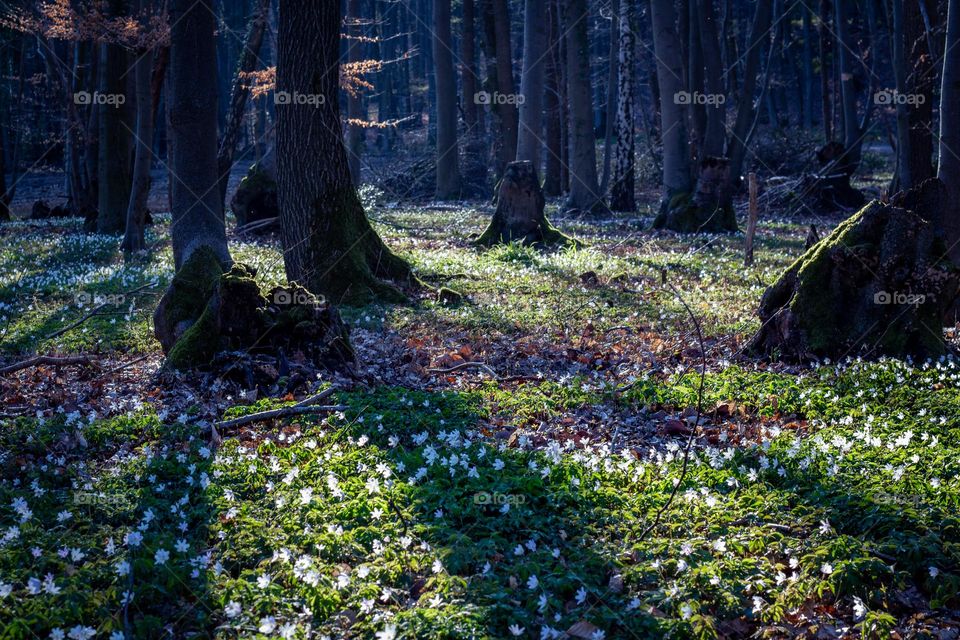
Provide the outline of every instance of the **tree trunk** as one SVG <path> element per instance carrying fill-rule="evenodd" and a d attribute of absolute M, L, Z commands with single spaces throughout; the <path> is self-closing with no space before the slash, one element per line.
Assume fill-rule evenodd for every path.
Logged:
<path fill-rule="evenodd" d="M 661 211 L 672 207 L 676 198 L 690 195 L 692 187 L 684 106 L 679 98 L 683 89 L 683 74 L 680 41 L 677 33 L 676 14 L 673 0 L 651 0 L 651 15 L 655 53 L 657 60 L 657 79 L 660 97 L 661 135 L 663 154 L 663 188 Z"/>
<path fill-rule="evenodd" d="M 592 211 L 603 204 L 598 185 L 594 131 L 592 125 L 593 110 L 591 102 L 588 27 L 589 15 L 586 0 L 564 0 L 565 5 L 564 20 L 566 30 L 567 76 L 567 87 L 570 110 L 570 190 L 566 208 L 571 210 Z"/>
<path fill-rule="evenodd" d="M 218 176 L 218 191 L 222 209 L 225 202 L 227 188 L 236 150 L 243 128 L 243 119 L 250 90 L 243 76 L 257 69 L 264 34 L 266 30 L 270 0 L 256 0 L 257 4 L 248 28 L 239 63 L 231 86 L 230 105 L 223 134 L 221 139 L 217 156 Z"/>
<path fill-rule="evenodd" d="M 501 180 L 497 206 L 489 226 L 475 243 L 481 246 L 489 246 L 517 242 L 527 245 L 576 244 L 576 242 L 550 225 L 544 214 L 545 202 L 535 167 L 530 161 L 516 161 L 508 165 Z"/>
<path fill-rule="evenodd" d="M 151 86 L 154 56 L 149 50 L 136 50 L 137 60 L 134 67 L 136 111 L 135 155 L 132 186 L 126 214 L 125 234 L 121 247 L 125 254 L 132 254 L 145 249 L 144 227 L 147 213 L 147 203 L 150 187 L 150 173 L 153 157 L 154 112 L 151 91 Z"/>
<path fill-rule="evenodd" d="M 542 143 L 541 125 L 543 112 L 544 72 L 546 53 L 546 27 L 544 20 L 546 9 L 546 0 L 525 0 L 524 15 L 523 65 L 520 95 L 524 97 L 519 109 L 519 129 L 516 161 L 529 160 L 538 176 L 540 172 L 540 154 Z"/>
<path fill-rule="evenodd" d="M 857 93 L 851 58 L 852 42 L 849 32 L 848 17 L 849 0 L 834 0 L 835 20 L 843 118 L 845 155 L 839 164 L 852 175 L 859 165 L 862 145 L 862 132 L 857 110 Z"/>
<path fill-rule="evenodd" d="M 706 110 L 707 118 L 702 149 L 703 156 L 722 156 L 724 152 L 726 117 L 726 100 L 720 44 L 717 31 L 713 0 L 699 0 L 698 23 L 705 67 L 705 89 L 713 99 L 708 102 Z"/>
<path fill-rule="evenodd" d="M 938 217 L 937 221 L 947 240 L 947 249 L 952 260 L 956 263 L 960 263 L 960 158 L 958 154 L 960 150 L 960 46 L 955 46 L 960 39 L 960 0 L 950 0 L 948 6 L 946 30 L 946 41 L 941 80 L 940 105 L 939 109 L 940 119 L 938 166 L 937 176 L 946 186 L 946 195 L 945 206 Z"/>
<path fill-rule="evenodd" d="M 463 95 L 462 99 L 465 125 L 464 140 L 464 174 L 478 176 L 478 183 L 486 183 L 486 178 L 488 161 L 484 146 L 485 126 L 484 113 L 476 98 L 481 85 L 477 63 L 476 46 L 476 7 L 475 0 L 462 0 L 462 41 L 461 48 L 462 58 L 461 79 Z"/>
<path fill-rule="evenodd" d="M 546 152 L 543 191 L 547 196 L 559 196 L 562 192 L 561 176 L 562 172 L 563 136 L 562 132 L 564 120 L 562 113 L 561 102 L 563 80 L 561 75 L 560 60 L 558 0 L 547 0 L 547 8 L 546 12 L 548 49 L 546 54 L 544 112 L 546 120 L 545 133 L 546 137 L 545 144 Z"/>
<path fill-rule="evenodd" d="M 277 105 L 277 149 L 281 236 L 287 277 L 332 302 L 368 300 L 375 296 L 398 300 L 403 297 L 398 290 L 380 281 L 379 276 L 405 281 L 411 278 L 410 266 L 389 251 L 369 224 L 352 182 L 340 131 L 339 72 L 340 11 L 337 2 L 302 3 L 295 0 L 280 0 L 277 75 L 277 91 L 315 97 L 314 105 L 293 103 Z"/>
<path fill-rule="evenodd" d="M 618 62 L 618 105 L 616 117 L 616 148 L 614 168 L 610 199 L 610 210 L 631 212 L 636 210 L 635 187 L 635 154 L 634 113 L 635 99 L 633 82 L 635 46 L 634 28 L 635 22 L 632 2 L 622 0 L 620 4 Z"/>
<path fill-rule="evenodd" d="M 603 163 L 599 189 L 599 193 L 607 195 L 610 184 L 611 164 L 613 159 L 615 126 L 618 108 L 618 67 L 620 36 L 619 18 L 620 10 L 620 0 L 610 0 L 610 7 L 611 14 L 609 34 L 608 72 L 606 98 L 604 114 L 604 144 Z"/>
<path fill-rule="evenodd" d="M 491 0 L 495 35 L 497 90 L 499 94 L 495 108 L 501 116 L 502 153 L 501 157 L 503 166 L 512 161 L 516 156 L 518 133 L 518 114 L 516 104 L 516 90 L 513 75 L 512 50 L 510 34 L 510 19 L 508 0 Z"/>
<path fill-rule="evenodd" d="M 172 0 L 170 15 L 172 27 L 168 93 L 170 136 L 170 160 L 172 179 L 172 221 L 171 236 L 175 265 L 178 270 L 199 247 L 209 247 L 224 265 L 231 261 L 227 246 L 222 208 L 216 186 L 218 182 L 216 126 L 217 112 L 217 94 L 210 89 L 211 79 L 216 77 L 216 54 L 214 37 L 215 20 L 210 0 Z"/>
<path fill-rule="evenodd" d="M 801 6 L 802 18 L 803 50 L 802 71 L 802 82 L 803 128 L 807 130 L 812 129 L 814 122 L 814 85 L 812 27 L 812 9 L 807 6 Z"/>
<path fill-rule="evenodd" d="M 433 26 L 434 30 L 433 45 L 437 95 L 436 104 L 437 149 L 436 198 L 440 200 L 459 199 L 461 190 L 461 180 L 459 168 L 459 149 L 457 135 L 457 92 L 456 77 L 453 62 L 451 23 L 451 0 L 433 0 Z"/>
<path fill-rule="evenodd" d="M 105 101 L 98 105 L 98 211 L 96 229 L 98 233 L 115 234 L 124 230 L 131 189 L 131 173 L 130 166 L 132 137 L 131 133 L 135 124 L 130 114 L 134 100 L 127 92 L 126 74 L 129 68 L 130 57 L 122 45 L 102 43 L 100 47 L 100 79 L 97 97 Z"/>
<path fill-rule="evenodd" d="M 825 143 L 833 142 L 833 110 L 831 100 L 831 93 L 830 80 L 832 65 L 829 59 L 831 41 L 828 28 L 829 18 L 830 0 L 821 0 L 820 5 L 818 30 L 819 40 L 820 75 L 822 119 L 824 129 Z"/>

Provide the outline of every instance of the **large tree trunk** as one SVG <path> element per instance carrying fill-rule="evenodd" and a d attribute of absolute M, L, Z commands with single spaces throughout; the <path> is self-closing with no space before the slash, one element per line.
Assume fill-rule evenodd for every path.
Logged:
<path fill-rule="evenodd" d="M 689 196 L 692 188 L 685 110 L 678 97 L 683 90 L 683 69 L 680 43 L 677 31 L 677 19 L 673 0 L 651 0 L 651 15 L 655 53 L 657 60 L 657 80 L 659 89 L 661 120 L 661 137 L 663 153 L 663 188 L 661 211 L 671 208 L 675 205 L 675 199 Z"/>
<path fill-rule="evenodd" d="M 570 111 L 570 190 L 566 208 L 571 210 L 592 211 L 603 204 L 598 185 L 594 131 L 592 126 L 593 112 L 591 100 L 588 28 L 589 13 L 586 0 L 565 0 L 564 25 L 566 30 L 567 76 L 567 86 Z"/>
<path fill-rule="evenodd" d="M 518 114 L 516 104 L 516 91 L 513 74 L 512 48 L 510 34 L 510 14 L 507 0 L 491 0 L 495 37 L 497 90 L 500 94 L 495 108 L 501 116 L 502 153 L 501 157 L 503 165 L 502 169 L 516 157 L 518 134 Z"/>
<path fill-rule="evenodd" d="M 937 177 L 946 185 L 946 198 L 945 205 L 938 220 L 947 240 L 947 249 L 954 262 L 960 264 L 960 154 L 960 90 L 960 46 L 956 46 L 960 39 L 960 0 L 949 0 L 946 29 L 946 41 L 941 81 L 939 148 Z"/>
<path fill-rule="evenodd" d="M 175 266 L 179 269 L 199 247 L 208 246 L 222 263 L 227 264 L 231 261 L 227 246 L 222 208 L 216 186 L 218 182 L 216 125 L 217 113 L 217 94 L 210 89 L 211 78 L 216 78 L 216 55 L 213 35 L 215 23 L 210 0 L 175 0 L 171 3 L 170 18 L 172 26 L 168 93 L 170 136 L 170 160 L 172 179 L 172 221 L 171 236 Z"/>
<path fill-rule="evenodd" d="M 545 73 L 544 116 L 546 120 L 545 132 L 546 152 L 543 190 L 546 195 L 559 196 L 562 192 L 562 168 L 564 119 L 561 98 L 563 94 L 563 81 L 560 59 L 558 0 L 548 0 L 546 13 L 548 46 Z"/>
<path fill-rule="evenodd" d="M 698 25 L 705 67 L 705 90 L 713 99 L 708 102 L 706 109 L 706 123 L 702 148 L 702 156 L 722 156 L 724 152 L 726 117 L 726 97 L 724 89 L 724 77 L 719 38 L 716 25 L 716 19 L 712 0 L 699 0 Z"/>
<path fill-rule="evenodd" d="M 396 300 L 403 298 L 398 290 L 382 282 L 380 277 L 402 280 L 411 278 L 409 266 L 389 251 L 367 220 L 351 179 L 340 130 L 340 112 L 338 99 L 340 12 L 337 2 L 298 2 L 294 0 L 281 0 L 279 16 L 277 91 L 316 97 L 315 105 L 293 103 L 277 105 L 277 151 L 281 236 L 287 277 L 332 302 L 368 300 L 375 295 Z"/>
<path fill-rule="evenodd" d="M 508 165 L 501 180 L 497 207 L 489 226 L 476 242 L 479 246 L 487 246 L 517 242 L 530 245 L 575 244 L 577 243 L 550 225 L 545 216 L 544 209 L 545 202 L 536 170 L 531 161 L 516 161 Z"/>
<path fill-rule="evenodd" d="M 154 56 L 150 51 L 138 50 L 134 68 L 135 84 L 136 118 L 135 155 L 132 186 L 126 214 L 125 234 L 121 247 L 126 255 L 145 250 L 144 226 L 147 214 L 147 203 L 150 186 L 150 173 L 153 157 L 154 112 L 151 91 L 151 86 Z"/>
<path fill-rule="evenodd" d="M 130 66 L 130 56 L 120 44 L 100 44 L 100 64 L 101 70 L 98 97 L 106 102 L 98 105 L 99 148 L 98 153 L 98 212 L 96 229 L 99 233 L 116 234 L 124 230 L 131 187 L 131 166 L 132 133 L 135 123 L 131 115 L 134 99 L 127 91 L 127 72 Z"/>
<path fill-rule="evenodd" d="M 243 118 L 249 93 L 248 85 L 243 76 L 257 69 L 260 51 L 267 25 L 270 0 L 258 0 L 248 28 L 238 66 L 232 82 L 229 109 L 217 156 L 218 176 L 218 191 L 222 208 L 225 202 L 229 178 L 236 150 L 243 128 Z"/>
<path fill-rule="evenodd" d="M 958 276 L 946 257 L 941 231 L 933 220 L 944 204 L 946 190 L 938 180 L 929 180 L 910 192 L 901 192 L 889 205 L 874 201 L 842 223 L 831 235 L 812 246 L 763 296 L 759 311 L 761 327 L 750 343 L 751 350 L 792 360 L 828 357 L 838 361 L 848 356 L 938 357 L 946 352 L 941 320 L 957 296 Z"/>
<path fill-rule="evenodd" d="M 155 334 L 167 355 L 167 364 L 177 369 L 208 363 L 219 346 L 219 335 L 212 316 L 223 306 L 218 291 L 220 278 L 231 264 L 217 184 L 217 92 L 211 89 L 217 77 L 214 31 L 215 17 L 209 0 L 173 0 L 170 7 L 171 43 L 168 94 L 172 204 L 171 240 L 177 273 L 161 300 L 154 315 Z"/>
<path fill-rule="evenodd" d="M 618 62 L 618 105 L 616 117 L 616 147 L 613 178 L 610 197 L 610 208 L 614 211 L 636 211 L 635 185 L 634 87 L 633 83 L 635 43 L 634 31 L 635 23 L 632 3 L 628 0 L 622 0 L 620 4 Z"/>
<path fill-rule="evenodd" d="M 519 109 L 519 128 L 516 160 L 520 161 L 527 160 L 531 162 L 535 171 L 539 176 L 540 168 L 540 152 L 542 144 L 542 134 L 541 129 L 543 109 L 544 73 L 546 46 L 546 26 L 544 22 L 546 0 L 525 0 L 524 13 L 523 67 L 521 79 L 521 95 L 523 99 Z"/>
<path fill-rule="evenodd" d="M 459 199 L 461 192 L 461 178 L 459 168 L 459 150 L 457 134 L 457 94 L 456 77 L 453 62 L 451 22 L 451 0 L 433 0 L 433 45 L 437 95 L 436 102 L 436 132 L 437 150 L 436 195 L 437 200 Z"/>
<path fill-rule="evenodd" d="M 480 185 L 486 182 L 488 159 L 484 146 L 485 128 L 484 112 L 478 102 L 477 97 L 481 84 L 477 62 L 476 47 L 476 0 L 462 0 L 462 21 L 461 66 L 462 100 L 465 126 L 464 139 L 464 169 L 465 175 L 477 176 Z"/>

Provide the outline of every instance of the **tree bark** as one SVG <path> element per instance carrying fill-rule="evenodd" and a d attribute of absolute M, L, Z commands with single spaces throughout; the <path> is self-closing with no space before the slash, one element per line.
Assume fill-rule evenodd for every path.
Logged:
<path fill-rule="evenodd" d="M 829 59 L 831 41 L 828 26 L 829 20 L 830 0 L 820 0 L 820 5 L 818 30 L 819 40 L 820 75 L 822 120 L 824 131 L 824 138 L 826 143 L 833 142 L 833 110 L 831 102 L 831 93 L 830 80 L 832 65 Z"/>
<path fill-rule="evenodd" d="M 287 278 L 332 302 L 368 300 L 377 297 L 399 300 L 403 297 L 397 289 L 382 282 L 380 276 L 403 281 L 411 278 L 410 266 L 389 251 L 369 224 L 352 182 L 340 131 L 339 76 L 340 9 L 337 2 L 299 2 L 295 0 L 280 0 L 276 90 L 309 97 L 314 104 L 290 103 L 277 106 L 277 149 L 281 236 Z"/>
<path fill-rule="evenodd" d="M 941 78 L 939 147 L 937 176 L 946 187 L 946 197 L 945 204 L 937 221 L 945 233 L 948 252 L 951 259 L 956 263 L 960 263 L 960 46 L 955 46 L 960 39 L 960 0 L 949 0 L 947 15 L 945 49 Z"/>
<path fill-rule="evenodd" d="M 500 183 L 497 208 L 488 227 L 475 244 L 482 246 L 487 246 L 517 242 L 527 245 L 576 244 L 576 242 L 550 225 L 544 214 L 545 201 L 535 168 L 530 161 L 518 161 L 508 164 Z"/>
<path fill-rule="evenodd" d="M 611 167 L 614 151 L 614 138 L 618 106 L 618 81 L 619 73 L 618 66 L 620 37 L 619 18 L 621 0 L 610 0 L 610 7 L 611 13 L 609 35 L 608 70 L 606 98 L 604 114 L 604 147 L 602 171 L 598 193 L 607 194 L 610 185 Z"/>
<path fill-rule="evenodd" d="M 107 102 L 98 105 L 98 212 L 96 229 L 99 233 L 116 234 L 124 230 L 131 187 L 131 171 L 130 164 L 132 137 L 131 133 L 135 124 L 130 116 L 134 99 L 127 91 L 126 74 L 129 68 L 130 55 L 120 44 L 101 43 L 100 48 L 100 79 L 97 97 Z M 112 14 L 117 15 L 117 3 L 114 2 Z"/>
<path fill-rule="evenodd" d="M 611 211 L 636 211 L 635 186 L 635 151 L 634 118 L 635 99 L 633 82 L 634 68 L 635 43 L 634 30 L 635 22 L 632 2 L 628 0 L 621 0 L 620 5 L 619 21 L 618 74 L 618 105 L 616 117 L 616 149 L 610 200 Z"/>
<path fill-rule="evenodd" d="M 854 173 L 860 162 L 863 132 L 860 125 L 857 108 L 857 94 L 851 58 L 852 42 L 849 32 L 848 17 L 849 0 L 835 0 L 834 7 L 838 57 L 844 130 L 844 141 L 845 153 L 841 163 L 850 174 Z"/>
<path fill-rule="evenodd" d="M 593 112 L 591 101 L 588 28 L 589 15 L 586 0 L 565 0 L 564 25 L 566 30 L 567 76 L 567 88 L 570 111 L 569 135 L 570 139 L 570 189 L 565 208 L 572 210 L 592 211 L 602 203 L 597 176 L 595 138 L 592 124 Z"/>
<path fill-rule="evenodd" d="M 508 0 L 491 0 L 495 35 L 497 90 L 500 95 L 495 108 L 501 117 L 502 153 L 502 169 L 516 157 L 518 134 L 518 114 L 515 102 L 516 90 L 513 75 L 512 50 L 510 34 L 510 19 Z"/>
<path fill-rule="evenodd" d="M 524 13 L 523 67 L 521 79 L 521 95 L 523 99 L 519 109 L 519 128 L 516 161 L 527 160 L 531 162 L 537 175 L 540 175 L 540 154 L 542 143 L 542 134 L 541 130 L 543 109 L 545 53 L 546 49 L 546 27 L 544 20 L 547 0 L 525 0 Z"/>
<path fill-rule="evenodd" d="M 692 188 L 687 134 L 684 109 L 678 98 L 683 89 L 683 75 L 681 51 L 676 22 L 676 14 L 673 0 L 651 0 L 651 15 L 655 53 L 657 60 L 657 76 L 660 98 L 661 124 L 661 136 L 663 152 L 663 189 L 661 210 L 670 206 L 675 197 L 689 194 Z"/>
<path fill-rule="evenodd" d="M 437 149 L 436 198 L 440 200 L 459 199 L 461 192 L 461 180 L 459 168 L 459 158 L 456 77 L 453 62 L 451 22 L 451 0 L 433 0 L 433 45 L 437 95 L 436 100 L 436 135 Z"/>
<path fill-rule="evenodd" d="M 702 150 L 703 156 L 722 156 L 724 152 L 726 117 L 726 100 L 720 44 L 716 24 L 716 18 L 712 0 L 699 0 L 698 11 L 699 20 L 698 25 L 705 67 L 705 89 L 712 96 L 723 96 L 722 100 L 717 98 L 706 106 L 706 123 Z"/>
<path fill-rule="evenodd" d="M 222 207 L 216 187 L 218 183 L 216 126 L 217 114 L 217 93 L 211 89 L 211 79 L 216 78 L 215 19 L 210 0 L 172 0 L 170 9 L 171 37 L 170 70 L 168 88 L 172 206 L 172 221 L 171 236 L 175 265 L 178 270 L 199 247 L 208 247 L 224 265 L 231 261 L 227 246 Z"/>
<path fill-rule="evenodd" d="M 484 147 L 485 125 L 484 113 L 477 101 L 477 94 L 481 86 L 476 51 L 476 0 L 462 0 L 462 38 L 461 51 L 462 57 L 461 80 L 463 95 L 462 99 L 465 125 L 464 140 L 464 168 L 467 175 L 479 175 L 481 184 L 486 181 L 487 159 Z"/>
<path fill-rule="evenodd" d="M 146 50 L 137 50 L 137 60 L 134 67 L 136 111 L 135 155 L 132 186 L 126 214 L 125 234 L 121 247 L 125 254 L 131 254 L 145 249 L 144 229 L 150 185 L 150 173 L 153 157 L 154 112 L 151 91 L 153 64 L 153 53 Z"/>
<path fill-rule="evenodd" d="M 258 66 L 260 51 L 267 25 L 270 0 L 258 0 L 248 28 L 239 63 L 233 78 L 230 96 L 230 105 L 223 134 L 219 146 L 217 157 L 218 175 L 218 190 L 222 209 L 225 203 L 227 188 L 236 150 L 243 128 L 243 119 L 249 94 L 248 86 L 243 76 L 255 70 Z"/>
<path fill-rule="evenodd" d="M 546 195 L 559 196 L 562 192 L 562 168 L 564 119 L 561 99 L 563 95 L 563 82 L 561 64 L 559 34 L 559 15 L 558 0 L 547 0 L 547 10 L 546 14 L 548 47 L 545 73 L 546 90 L 544 100 L 544 113 L 546 120 L 546 152 L 543 190 Z"/>

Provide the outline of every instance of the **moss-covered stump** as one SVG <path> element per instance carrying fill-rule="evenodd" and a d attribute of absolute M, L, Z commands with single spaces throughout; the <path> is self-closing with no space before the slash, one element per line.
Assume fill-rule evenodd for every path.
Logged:
<path fill-rule="evenodd" d="M 726 158 L 706 157 L 701 163 L 699 179 L 694 193 L 681 192 L 669 194 L 663 201 L 659 212 L 653 223 L 653 228 L 685 233 L 719 233 L 736 232 L 738 228 L 735 211 L 729 197 L 725 193 L 729 180 L 729 162 Z"/>
<path fill-rule="evenodd" d="M 218 353 L 232 351 L 278 355 L 282 353 L 307 361 L 318 367 L 336 369 L 354 361 L 348 330 L 336 310 L 296 284 L 275 288 L 265 297 L 256 281 L 254 270 L 244 265 L 234 265 L 226 271 L 212 250 L 202 247 L 190 257 L 177 274 L 158 306 L 155 316 L 155 333 L 167 357 L 166 364 L 174 370 L 208 366 Z"/>
<path fill-rule="evenodd" d="M 910 192 L 901 194 L 890 204 L 871 202 L 801 256 L 762 296 L 759 314 L 762 325 L 748 347 L 756 354 L 776 355 L 791 360 L 828 357 L 838 359 L 851 355 L 869 357 L 887 356 L 927 358 L 942 355 L 946 350 L 941 321 L 958 294 L 958 271 L 948 260 L 942 239 L 930 220 L 944 203 L 944 187 L 938 180 L 929 180 Z"/>
<path fill-rule="evenodd" d="M 487 228 L 476 241 L 476 245 L 487 246 L 517 242 L 527 245 L 576 245 L 577 241 L 565 235 L 550 224 L 544 213 L 545 200 L 535 168 L 529 160 L 508 163 L 500 184 L 497 207 Z"/>
<path fill-rule="evenodd" d="M 278 218 L 279 212 L 276 180 L 274 173 L 256 163 L 249 170 L 247 174 L 241 181 L 230 203 L 231 209 L 236 218 L 238 227 L 242 227 L 251 223 Z M 277 228 L 278 225 L 268 225 L 261 227 L 257 227 L 256 231 L 265 231 Z"/>

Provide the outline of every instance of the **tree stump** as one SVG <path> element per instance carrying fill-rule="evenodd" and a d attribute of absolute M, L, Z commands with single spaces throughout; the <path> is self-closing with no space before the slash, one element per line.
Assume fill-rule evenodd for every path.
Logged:
<path fill-rule="evenodd" d="M 545 200 L 536 170 L 530 161 L 516 161 L 508 164 L 501 180 L 496 210 L 488 227 L 476 241 L 476 245 L 487 246 L 517 242 L 527 245 L 576 245 L 577 241 L 565 235 L 551 225 L 544 215 Z"/>
<path fill-rule="evenodd" d="M 278 218 L 279 212 L 276 177 L 276 173 L 259 163 L 250 167 L 248 173 L 241 181 L 231 200 L 230 207 L 236 218 L 238 227 L 242 227 L 251 223 L 265 220 Z M 256 229 L 261 232 L 276 229 L 279 225 L 267 225 Z"/>
<path fill-rule="evenodd" d="M 719 233 L 734 232 L 738 230 L 735 212 L 731 202 L 724 192 L 729 176 L 729 161 L 725 158 L 707 156 L 702 160 L 698 182 L 694 193 L 680 193 L 663 202 L 652 228 L 670 230 L 683 233 Z"/>
<path fill-rule="evenodd" d="M 160 302 L 154 316 L 155 334 L 166 356 L 166 366 L 175 369 L 187 369 L 209 365 L 219 353 L 230 351 L 272 354 L 298 354 L 318 367 L 336 369 L 354 361 L 348 330 L 335 309 L 296 284 L 273 288 L 266 297 L 261 291 L 252 268 L 236 264 L 226 271 L 212 250 L 200 247 L 183 265 Z"/>
<path fill-rule="evenodd" d="M 821 171 L 814 175 L 805 175 L 801 181 L 799 191 L 802 200 L 817 212 L 832 213 L 839 211 L 848 211 L 861 208 L 866 202 L 865 195 L 850 184 L 855 168 L 845 157 L 846 150 L 842 143 L 834 141 L 825 145 L 818 150 L 816 156 Z"/>
<path fill-rule="evenodd" d="M 850 356 L 936 357 L 947 351 L 941 322 L 958 294 L 958 275 L 955 266 L 949 262 L 941 235 L 931 222 L 945 201 L 944 185 L 937 180 L 928 180 L 912 191 L 900 194 L 889 204 L 872 201 L 801 256 L 763 295 L 759 311 L 761 327 L 748 346 L 756 354 L 777 355 L 789 360 L 827 357 L 837 359 Z"/>

